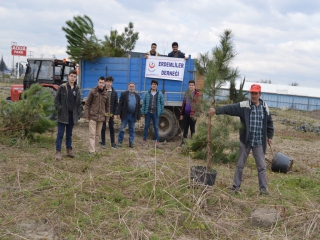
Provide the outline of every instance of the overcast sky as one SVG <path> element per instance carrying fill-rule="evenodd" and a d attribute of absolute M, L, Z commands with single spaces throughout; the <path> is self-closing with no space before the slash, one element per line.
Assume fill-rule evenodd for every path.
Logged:
<path fill-rule="evenodd" d="M 57 0 L 53 1 L 37 0 L 0 0 L 0 53 L 3 57 L 7 65 L 12 66 L 11 42 L 16 42 L 19 46 L 28 46 L 28 56 L 31 50 L 33 57 L 50 57 L 54 55 L 58 58 L 68 57 L 65 52 L 67 43 L 64 33 L 61 29 L 67 20 L 71 20 L 76 15 L 88 15 L 93 21 L 97 37 L 101 39 L 113 29 L 123 32 L 124 27 L 132 20 L 135 30 L 139 32 L 139 39 L 134 50 L 144 52 L 149 51 L 151 42 L 157 42 L 160 54 L 166 54 L 171 51 L 171 43 L 176 40 L 179 44 L 179 49 L 194 58 L 200 53 L 208 52 L 219 43 L 219 36 L 226 29 L 232 29 L 237 56 L 233 65 L 239 68 L 240 74 L 249 81 L 271 80 L 272 83 L 286 85 L 297 82 L 299 86 L 320 88 L 320 0 L 314 0 L 179 0 L 154 1 L 150 0 L 85 0 L 69 1 Z M 25 57 L 20 57 L 20 61 L 26 61 Z"/>

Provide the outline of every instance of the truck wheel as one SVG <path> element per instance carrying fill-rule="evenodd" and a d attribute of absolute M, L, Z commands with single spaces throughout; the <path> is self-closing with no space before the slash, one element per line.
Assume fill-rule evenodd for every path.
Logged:
<path fill-rule="evenodd" d="M 164 111 L 161 116 L 160 114 L 159 123 L 159 141 L 164 142 L 162 141 L 168 140 L 172 138 L 177 135 L 178 129 L 178 123 L 174 113 L 171 111 L 167 109 L 164 109 Z M 153 125 L 152 121 L 151 121 L 149 129 L 149 131 L 154 137 L 155 135 Z"/>

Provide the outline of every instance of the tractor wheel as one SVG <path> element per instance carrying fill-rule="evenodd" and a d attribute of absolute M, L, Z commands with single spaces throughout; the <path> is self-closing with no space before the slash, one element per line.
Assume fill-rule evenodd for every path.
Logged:
<path fill-rule="evenodd" d="M 174 137 L 177 133 L 179 128 L 178 127 L 178 123 L 174 113 L 171 111 L 167 109 L 164 109 L 164 111 L 162 115 L 160 115 L 159 122 L 159 141 L 164 142 L 162 141 L 168 140 Z M 155 135 L 153 125 L 152 121 L 151 121 L 149 129 L 149 131 L 154 137 Z"/>

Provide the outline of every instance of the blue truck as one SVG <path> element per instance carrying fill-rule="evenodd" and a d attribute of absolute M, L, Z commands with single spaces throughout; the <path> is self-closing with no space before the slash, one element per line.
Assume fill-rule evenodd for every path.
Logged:
<path fill-rule="evenodd" d="M 113 86 L 118 93 L 119 98 L 122 91 L 127 91 L 129 82 L 134 82 L 136 87 L 136 91 L 143 100 L 144 94 L 151 88 L 151 78 L 145 78 L 146 59 L 145 59 L 143 54 L 136 58 L 124 57 L 109 57 L 101 58 L 95 61 L 90 61 L 82 60 L 79 67 L 80 71 L 78 78 L 78 83 L 82 91 L 82 99 L 85 101 L 88 96 L 90 90 L 97 85 L 97 79 L 101 76 L 113 76 L 114 80 Z M 159 135 L 160 141 L 169 140 L 178 134 L 180 127 L 179 120 L 180 114 L 180 110 L 184 96 L 184 92 L 188 89 L 188 81 L 194 79 L 195 68 L 194 65 L 194 61 L 190 55 L 188 60 L 186 60 L 183 81 L 164 79 L 157 79 L 159 83 L 158 88 L 164 95 L 165 107 L 164 111 L 159 120 Z M 153 126 L 150 126 L 150 132 L 153 133 Z"/>

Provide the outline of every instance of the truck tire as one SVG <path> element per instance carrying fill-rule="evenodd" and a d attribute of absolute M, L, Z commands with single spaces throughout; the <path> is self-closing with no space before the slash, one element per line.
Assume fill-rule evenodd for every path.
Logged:
<path fill-rule="evenodd" d="M 164 112 L 160 115 L 159 122 L 159 141 L 161 142 L 169 140 L 175 136 L 178 132 L 178 123 L 174 113 L 168 109 L 164 109 Z M 149 132 L 153 135 L 151 136 L 155 136 L 153 125 L 153 122 L 151 121 L 149 129 Z"/>

